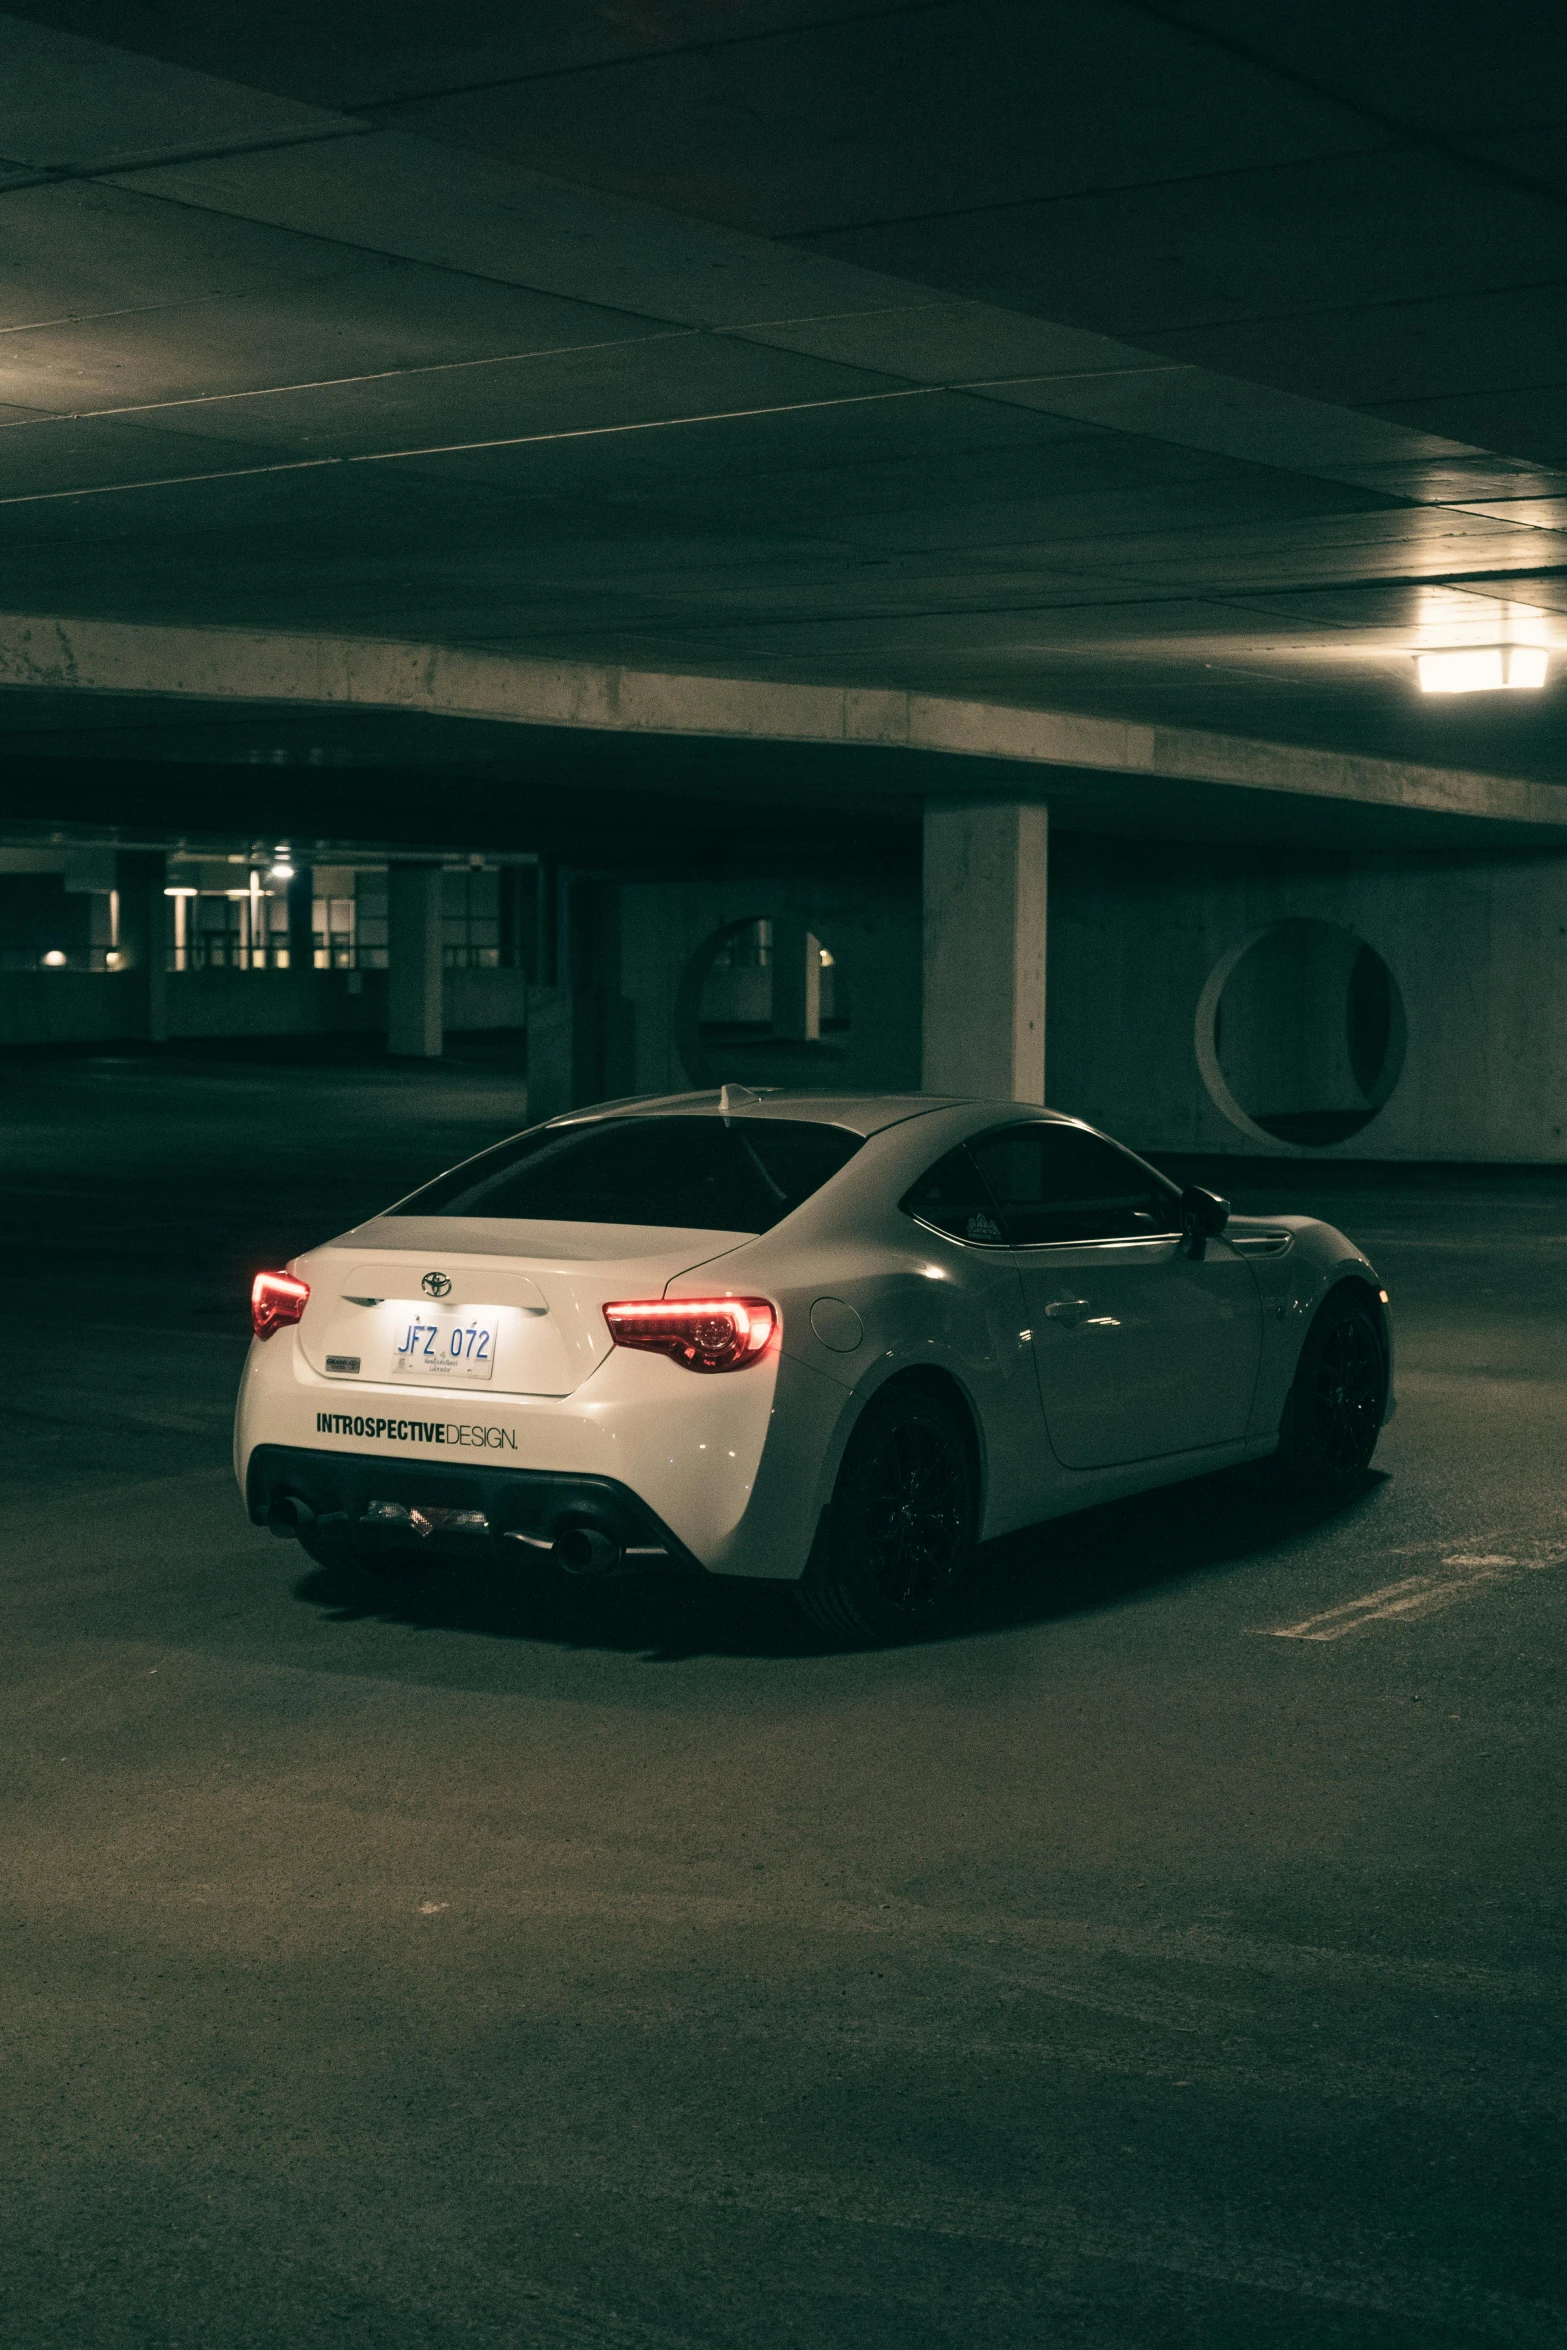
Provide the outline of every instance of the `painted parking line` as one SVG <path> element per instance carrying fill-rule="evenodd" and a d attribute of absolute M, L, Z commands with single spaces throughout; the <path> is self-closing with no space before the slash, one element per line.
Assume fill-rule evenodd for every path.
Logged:
<path fill-rule="evenodd" d="M 1440 1571 L 1411 1575 L 1288 1626 L 1252 1628 L 1257 1636 L 1325 1643 L 1348 1637 L 1379 1623 L 1410 1620 L 1429 1615 L 1470 1598 L 1485 1586 L 1561 1563 L 1557 1557 L 1524 1558 L 1500 1553 L 1455 1553 L 1442 1559 Z"/>

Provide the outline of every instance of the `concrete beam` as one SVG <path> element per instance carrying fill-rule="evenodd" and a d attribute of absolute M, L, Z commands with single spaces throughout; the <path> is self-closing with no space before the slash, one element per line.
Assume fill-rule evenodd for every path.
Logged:
<path fill-rule="evenodd" d="M 1096 776 L 1150 779 L 1158 783 L 1437 816 L 1567 834 L 1567 794 L 1555 786 L 1503 775 L 1335 753 L 1186 729 L 910 693 L 632 670 L 613 664 L 542 660 L 445 645 L 273 631 L 206 629 L 0 614 L 0 687 L 385 710 L 617 733 L 896 748 L 1018 767 L 1018 795 L 1050 798 L 1067 775 L 1080 794 Z M 975 793 L 995 796 L 994 772 L 976 777 Z"/>

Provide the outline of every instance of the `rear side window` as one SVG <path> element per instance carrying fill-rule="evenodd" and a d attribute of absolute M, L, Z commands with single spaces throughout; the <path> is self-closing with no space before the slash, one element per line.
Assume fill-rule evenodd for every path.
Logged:
<path fill-rule="evenodd" d="M 971 1142 L 968 1149 L 994 1201 L 1009 1242 L 1015 1247 L 1114 1238 L 1148 1238 L 1180 1231 L 1178 1191 L 1138 1160 L 1109 1141 L 1074 1127 L 1038 1122 L 992 1132 Z"/>
<path fill-rule="evenodd" d="M 967 1149 L 959 1146 L 939 1161 L 905 1196 L 900 1204 L 904 1211 L 953 1238 L 983 1245 L 1007 1244 L 996 1204 Z"/>
<path fill-rule="evenodd" d="M 391 1211 L 403 1216 L 441 1216 L 627 1224 L 759 1233 L 770 1229 L 837 1173 L 861 1146 L 862 1138 L 837 1126 L 782 1119 L 748 1119 L 743 1123 L 705 1116 L 619 1116 L 563 1128 L 542 1128 L 496 1147 L 426 1185 Z"/>

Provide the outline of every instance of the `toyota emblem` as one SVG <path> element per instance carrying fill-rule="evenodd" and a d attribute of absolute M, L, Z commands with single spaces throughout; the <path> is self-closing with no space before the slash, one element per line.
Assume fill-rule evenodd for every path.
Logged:
<path fill-rule="evenodd" d="M 423 1276 L 421 1286 L 425 1294 L 433 1298 L 441 1298 L 449 1295 L 452 1285 L 451 1280 L 444 1272 L 433 1270 Z"/>

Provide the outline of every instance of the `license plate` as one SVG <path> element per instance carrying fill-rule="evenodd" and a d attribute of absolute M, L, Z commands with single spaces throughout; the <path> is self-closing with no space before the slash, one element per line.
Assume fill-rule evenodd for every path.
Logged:
<path fill-rule="evenodd" d="M 420 1381 L 490 1381 L 493 1372 L 498 1316 L 493 1308 L 470 1307 L 443 1314 L 437 1310 L 406 1308 L 399 1314 L 393 1329 L 393 1373 Z"/>

